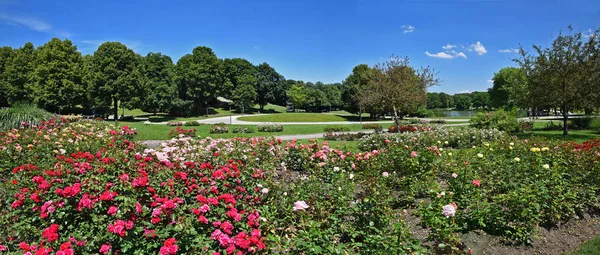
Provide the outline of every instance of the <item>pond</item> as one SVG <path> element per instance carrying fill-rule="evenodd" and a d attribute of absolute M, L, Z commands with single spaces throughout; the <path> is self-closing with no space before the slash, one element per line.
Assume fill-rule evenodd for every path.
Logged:
<path fill-rule="evenodd" d="M 431 111 L 435 114 L 431 117 L 438 117 L 455 118 L 459 118 L 463 117 L 465 118 L 469 118 L 475 115 L 477 111 L 471 110 L 464 110 L 460 111 L 456 110 L 433 110 Z"/>

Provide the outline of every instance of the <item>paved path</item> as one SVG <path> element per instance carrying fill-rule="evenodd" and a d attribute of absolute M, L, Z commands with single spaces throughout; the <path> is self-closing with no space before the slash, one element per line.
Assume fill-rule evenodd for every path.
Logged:
<path fill-rule="evenodd" d="M 326 133 L 317 133 L 313 134 L 295 134 L 275 136 L 273 137 L 283 140 L 291 140 L 298 139 L 296 140 L 305 139 L 318 139 L 323 138 Z M 168 140 L 143 140 L 142 143 L 152 148 L 156 148 L 162 143 Z M 341 133 L 348 133 L 352 134 L 363 133 L 368 133 L 366 134 L 374 133 L 374 130 L 365 130 L 361 131 L 341 132 L 335 132 L 336 134 Z M 467 123 L 459 123 L 455 124 L 446 124 L 443 126 L 463 126 L 470 125 Z M 256 136 L 259 137 L 261 136 Z"/>

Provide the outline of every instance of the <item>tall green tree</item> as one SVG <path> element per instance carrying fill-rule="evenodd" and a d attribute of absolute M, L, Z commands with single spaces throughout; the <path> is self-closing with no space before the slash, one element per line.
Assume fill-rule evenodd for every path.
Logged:
<path fill-rule="evenodd" d="M 144 57 L 143 62 L 142 74 L 144 75 L 146 83 L 144 87 L 145 91 L 145 96 L 142 102 L 142 109 L 156 114 L 158 112 L 170 112 L 173 102 L 177 96 L 177 87 L 175 82 L 174 65 L 170 57 L 159 53 L 150 52 Z"/>
<path fill-rule="evenodd" d="M 93 97 L 97 98 L 98 107 L 107 107 L 113 105 L 114 116 L 115 120 L 118 119 L 119 102 L 125 108 L 132 109 L 136 106 L 133 102 L 140 102 L 139 97 L 143 95 L 143 89 L 142 84 L 143 80 L 143 76 L 140 71 L 141 63 L 141 57 L 136 54 L 124 44 L 117 42 L 105 42 L 98 47 L 93 56 L 92 63 L 92 69 L 93 73 L 91 91 Z"/>
<path fill-rule="evenodd" d="M 417 108 L 426 104 L 426 94 L 429 87 L 439 84 L 439 80 L 435 76 L 435 72 L 429 67 L 418 69 L 411 67 L 407 57 L 403 58 L 392 56 L 389 61 L 375 65 L 374 69 L 374 73 L 370 78 L 366 89 L 360 91 L 361 104 L 374 105 L 378 105 L 392 112 L 397 126 L 404 115 L 416 111 Z"/>
<path fill-rule="evenodd" d="M 33 102 L 39 106 L 49 111 L 60 112 L 66 106 L 69 113 L 74 107 L 83 103 L 85 96 L 85 88 L 82 79 L 82 57 L 76 46 L 68 39 L 62 40 L 54 38 L 37 49 L 36 60 L 36 66 L 33 73 L 31 87 Z"/>
<path fill-rule="evenodd" d="M 11 57 L 13 53 L 13 49 L 8 46 L 0 47 L 0 107 L 5 107 L 9 106 L 8 101 L 9 97 L 8 92 L 10 85 L 7 81 L 5 72 L 7 64 L 8 64 Z"/>
<path fill-rule="evenodd" d="M 241 58 L 235 58 L 231 59 L 227 58 L 223 60 L 224 66 L 224 77 L 230 82 L 225 84 L 219 94 L 224 97 L 229 98 L 233 98 L 233 92 L 243 81 L 248 79 L 247 75 L 253 76 L 257 77 L 257 70 L 255 66 L 251 63 L 245 59 Z"/>
<path fill-rule="evenodd" d="M 494 75 L 492 88 L 489 89 L 489 93 L 491 101 L 491 106 L 497 108 L 511 108 L 515 106 L 522 108 L 526 108 L 528 106 L 529 96 L 529 92 L 527 86 L 527 79 L 526 74 L 523 69 L 515 67 L 506 67 L 501 69 L 496 73 Z"/>
<path fill-rule="evenodd" d="M 443 92 L 441 92 L 440 91 L 439 96 L 441 103 L 441 108 L 449 108 L 454 107 L 454 101 L 452 96 L 447 94 Z"/>
<path fill-rule="evenodd" d="M 365 89 L 369 81 L 369 79 L 373 71 L 367 64 L 361 64 L 354 67 L 351 74 L 343 81 L 342 92 L 342 100 L 344 103 L 344 109 L 349 112 L 353 113 L 357 113 L 361 110 L 359 94 L 361 90 Z M 363 112 L 365 107 L 363 106 Z"/>
<path fill-rule="evenodd" d="M 304 90 L 304 86 L 299 82 L 296 83 L 289 88 L 287 92 L 287 96 L 289 99 L 294 109 L 294 111 L 296 111 L 301 108 L 304 104 L 306 100 L 306 94 Z"/>
<path fill-rule="evenodd" d="M 489 108 L 491 103 L 490 96 L 488 92 L 477 92 L 477 91 L 472 93 L 472 103 L 473 107 L 482 109 Z"/>
<path fill-rule="evenodd" d="M 261 63 L 257 68 L 257 88 L 256 86 L 257 95 L 256 102 L 259 106 L 262 113 L 264 110 L 264 106 L 269 103 L 274 103 L 281 100 L 276 97 L 282 97 L 286 98 L 284 101 L 287 100 L 284 86 L 284 77 L 275 71 L 275 69 L 266 63 Z"/>
<path fill-rule="evenodd" d="M 587 104 L 592 103 L 599 91 L 600 70 L 598 66 L 600 62 L 600 28 L 591 35 L 585 35 L 580 32 L 574 34 L 570 26 L 568 34 L 559 33 L 550 47 L 545 48 L 535 45 L 533 54 L 529 54 L 522 47 L 520 51 L 521 57 L 517 61 L 525 71 L 528 78 L 528 89 L 531 95 L 533 106 L 547 105 L 560 108 L 563 115 L 563 136 L 568 135 L 568 113 L 578 107 L 583 107 Z"/>
<path fill-rule="evenodd" d="M 242 110 L 243 112 L 252 107 L 257 96 L 256 88 L 257 78 L 250 74 L 245 74 L 237 78 L 237 87 L 232 91 L 233 96 L 232 97 L 234 104 L 238 110 Z"/>
<path fill-rule="evenodd" d="M 427 93 L 427 108 L 430 109 L 435 109 L 444 107 L 440 98 L 440 94 L 438 93 Z"/>
<path fill-rule="evenodd" d="M 6 65 L 4 73 L 6 81 L 9 85 L 7 93 L 10 104 L 20 101 L 31 101 L 31 93 L 30 89 L 32 84 L 33 73 L 36 66 L 36 59 L 35 57 L 36 51 L 32 43 L 28 42 L 22 47 L 15 50 Z"/>
<path fill-rule="evenodd" d="M 454 104 L 455 102 L 455 109 L 458 110 L 468 110 L 471 108 L 472 104 L 472 98 L 467 94 L 457 94 L 453 96 Z"/>
<path fill-rule="evenodd" d="M 223 74 L 223 63 L 209 47 L 199 46 L 194 49 L 192 53 L 184 56 L 178 60 L 176 68 L 178 87 L 180 91 L 180 99 L 192 101 L 194 109 L 196 109 L 196 113 L 201 114 L 209 107 L 209 103 L 215 100 L 220 87 L 223 83 L 224 79 Z"/>

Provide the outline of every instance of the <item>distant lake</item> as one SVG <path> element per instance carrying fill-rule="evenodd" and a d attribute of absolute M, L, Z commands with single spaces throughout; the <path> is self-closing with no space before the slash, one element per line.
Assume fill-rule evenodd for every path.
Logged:
<path fill-rule="evenodd" d="M 476 113 L 476 111 L 470 110 L 465 110 L 461 111 L 455 110 L 432 110 L 434 114 L 435 115 L 430 117 L 452 117 L 456 118 L 461 117 L 470 117 L 475 115 Z"/>

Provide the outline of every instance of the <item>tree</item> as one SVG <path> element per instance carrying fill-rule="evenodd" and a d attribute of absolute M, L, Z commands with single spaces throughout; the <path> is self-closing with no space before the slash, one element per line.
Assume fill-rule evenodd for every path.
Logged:
<path fill-rule="evenodd" d="M 293 107 L 295 111 L 303 106 L 305 102 L 306 98 L 306 94 L 304 90 L 304 88 L 301 83 L 297 83 L 293 85 L 292 85 L 290 89 L 288 89 L 287 94 L 287 96 L 291 102 Z"/>
<path fill-rule="evenodd" d="M 42 108 L 51 111 L 61 111 L 63 107 L 67 107 L 70 113 L 74 107 L 83 103 L 85 96 L 85 88 L 82 79 L 82 57 L 76 46 L 69 40 L 62 40 L 54 38 L 37 49 L 36 60 L 36 67 L 33 72 L 29 91 L 33 91 L 32 96 L 33 102 Z"/>
<path fill-rule="evenodd" d="M 417 70 L 409 65 L 409 59 L 391 56 L 389 61 L 375 65 L 373 74 L 370 78 L 366 89 L 360 91 L 361 104 L 379 105 L 393 112 L 397 126 L 405 114 L 413 112 L 420 106 L 426 105 L 427 90 L 429 87 L 439 84 L 439 80 L 435 76 L 434 70 L 429 67 L 421 68 Z"/>
<path fill-rule="evenodd" d="M 263 112 L 264 111 L 264 107 L 268 102 L 274 103 L 276 100 L 276 96 L 281 96 L 280 90 L 284 89 L 283 90 L 283 97 L 286 97 L 285 92 L 285 88 L 282 87 L 284 79 L 283 76 L 276 72 L 275 69 L 270 66 L 266 63 L 262 63 L 257 67 L 258 71 L 257 76 L 257 85 L 256 89 L 257 93 L 256 103 L 260 105 L 260 111 Z"/>
<path fill-rule="evenodd" d="M 527 78 L 523 69 L 514 67 L 505 67 L 494 74 L 493 82 L 493 86 L 489 89 L 489 93 L 491 101 L 491 106 L 497 108 L 511 108 L 514 106 L 525 108 L 528 106 L 529 94 L 527 88 Z"/>
<path fill-rule="evenodd" d="M 8 46 L 0 47 L 0 107 L 5 107 L 9 106 L 8 101 L 9 97 L 8 92 L 10 85 L 7 81 L 5 72 L 7 64 L 8 64 L 11 57 L 13 53 L 13 49 Z"/>
<path fill-rule="evenodd" d="M 5 81 L 9 84 L 9 88 L 7 92 L 8 96 L 8 100 L 10 104 L 20 101 L 31 101 L 30 95 L 31 95 L 30 87 L 31 89 L 32 78 L 32 74 L 35 68 L 35 49 L 32 43 L 28 42 L 22 47 L 14 51 L 5 68 Z"/>
<path fill-rule="evenodd" d="M 452 96 L 447 94 L 443 92 L 439 93 L 439 96 L 442 108 L 450 108 L 455 106 L 454 101 Z"/>
<path fill-rule="evenodd" d="M 591 35 L 585 36 L 582 32 L 572 34 L 572 28 L 569 26 L 569 34 L 560 33 L 554 40 L 551 47 L 545 48 L 534 45 L 534 55 L 530 55 L 522 47 L 520 51 L 521 57 L 516 60 L 524 70 L 528 79 L 528 90 L 531 94 L 532 106 L 548 105 L 561 108 L 563 118 L 563 136 L 568 135 L 568 112 L 578 107 L 582 107 L 593 102 L 600 89 L 599 83 L 600 77 L 600 28 Z"/>
<path fill-rule="evenodd" d="M 142 74 L 144 75 L 146 83 L 144 87 L 145 91 L 145 96 L 142 102 L 142 109 L 156 114 L 158 112 L 170 112 L 173 102 L 177 96 L 176 93 L 177 88 L 175 82 L 174 65 L 170 57 L 159 53 L 154 53 L 150 52 L 144 57 L 143 62 Z"/>
<path fill-rule="evenodd" d="M 230 82 L 227 83 L 221 88 L 220 95 L 227 98 L 233 98 L 233 91 L 242 83 L 241 79 L 248 79 L 243 77 L 247 75 L 256 76 L 257 74 L 257 70 L 255 66 L 251 63 L 245 59 L 241 58 L 235 58 L 231 59 L 227 58 L 228 59 L 224 59 L 224 77 Z"/>
<path fill-rule="evenodd" d="M 322 90 L 323 90 L 326 95 L 328 101 L 330 105 L 330 108 L 339 109 L 342 107 L 344 102 L 342 101 L 342 97 L 341 84 L 337 83 L 338 84 L 330 84 L 323 86 Z"/>
<path fill-rule="evenodd" d="M 473 107 L 478 108 L 483 108 L 481 109 L 489 108 L 490 106 L 490 96 L 488 92 L 473 92 L 472 95 L 472 103 Z"/>
<path fill-rule="evenodd" d="M 361 110 L 359 94 L 359 91 L 365 89 L 369 81 L 369 79 L 373 71 L 367 64 L 361 64 L 354 67 L 351 74 L 343 81 L 342 90 L 342 100 L 344 103 L 344 109 L 349 112 L 353 113 L 357 113 Z M 363 110 L 367 107 L 363 105 L 362 108 Z"/>
<path fill-rule="evenodd" d="M 92 63 L 92 71 L 94 72 L 91 91 L 93 97 L 97 98 L 98 107 L 109 107 L 112 101 L 115 121 L 118 119 L 118 113 L 119 103 L 126 108 L 131 109 L 136 106 L 129 101 L 135 102 L 139 101 L 139 97 L 143 91 L 141 83 L 143 79 L 140 70 L 141 58 L 124 45 L 118 42 L 105 42 L 98 47 L 93 56 Z"/>
<path fill-rule="evenodd" d="M 455 105 L 455 109 L 458 110 L 466 110 L 470 109 L 472 104 L 472 100 L 470 96 L 466 94 L 455 94 L 453 98 Z"/>
<path fill-rule="evenodd" d="M 197 113 L 200 114 L 204 112 L 203 109 L 207 109 L 210 102 L 215 100 L 219 89 L 223 82 L 223 63 L 209 47 L 199 46 L 194 49 L 192 54 L 187 54 L 178 60 L 176 69 L 177 75 L 178 87 L 180 91 L 180 98 L 184 100 L 188 100 L 192 101 L 195 109 L 197 109 Z"/>
<path fill-rule="evenodd" d="M 444 107 L 440 98 L 440 94 L 438 93 L 427 93 L 427 108 L 430 109 L 435 109 Z"/>
<path fill-rule="evenodd" d="M 246 74 L 236 78 L 238 83 L 237 87 L 233 90 L 232 94 L 233 94 L 232 98 L 234 103 L 238 109 L 241 109 L 244 113 L 244 109 L 248 109 L 252 107 L 255 100 L 257 96 L 257 93 L 255 89 L 257 80 L 252 74 Z"/>
<path fill-rule="evenodd" d="M 327 108 L 330 106 L 326 94 L 315 86 L 306 86 L 304 89 L 306 96 L 305 103 L 304 101 L 304 106 L 305 110 L 312 112 L 319 112 L 323 110 L 321 109 Z"/>

